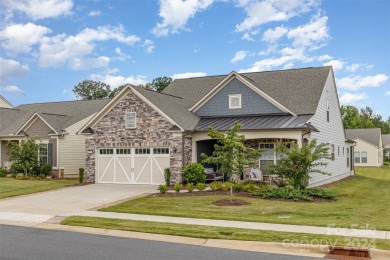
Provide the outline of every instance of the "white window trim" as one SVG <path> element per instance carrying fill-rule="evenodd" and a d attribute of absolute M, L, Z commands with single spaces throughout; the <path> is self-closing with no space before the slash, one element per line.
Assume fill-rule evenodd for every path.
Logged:
<path fill-rule="evenodd" d="M 137 116 L 136 112 L 126 112 L 125 115 L 125 128 L 128 129 L 136 129 L 137 121 Z M 132 114 L 134 114 L 134 119 L 135 117 L 134 123 L 135 121 L 134 126 L 135 127 L 128 127 L 128 124 L 127 115 L 131 113 Z"/>
<path fill-rule="evenodd" d="M 229 96 L 229 109 L 241 109 L 242 107 L 242 101 L 241 94 L 232 94 L 227 96 Z M 239 98 L 239 106 L 232 106 L 232 99 L 235 98 Z"/>

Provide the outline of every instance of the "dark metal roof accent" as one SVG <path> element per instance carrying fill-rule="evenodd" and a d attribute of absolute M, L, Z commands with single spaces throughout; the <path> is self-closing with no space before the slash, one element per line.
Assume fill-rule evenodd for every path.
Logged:
<path fill-rule="evenodd" d="M 181 129 L 176 125 L 172 126 L 169 130 L 170 131 L 181 131 Z"/>
<path fill-rule="evenodd" d="M 210 126 L 219 131 L 225 131 L 231 129 L 235 121 L 237 121 L 242 124 L 242 130 L 259 130 L 282 129 L 309 129 L 314 131 L 318 131 L 315 127 L 306 122 L 311 119 L 312 115 L 303 115 L 294 117 L 290 115 L 264 115 L 262 116 L 254 116 L 232 117 L 203 118 L 202 117 L 195 129 L 195 131 L 207 131 L 209 126 Z"/>
<path fill-rule="evenodd" d="M 87 128 L 80 133 L 82 134 L 92 134 L 95 132 L 89 127 Z"/>

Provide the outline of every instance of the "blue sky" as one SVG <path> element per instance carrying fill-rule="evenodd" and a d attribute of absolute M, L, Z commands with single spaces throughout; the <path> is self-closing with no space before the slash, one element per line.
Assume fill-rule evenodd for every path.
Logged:
<path fill-rule="evenodd" d="M 151 81 L 154 77 L 165 76 L 176 78 L 208 75 L 227 74 L 234 70 L 239 72 L 258 71 L 328 65 L 333 65 L 341 103 L 360 107 L 369 106 L 386 119 L 390 114 L 390 0 L 365 0 L 324 1 L 314 0 L 239 0 L 235 1 L 207 0 L 163 0 L 159 1 L 125 0 L 108 1 L 90 0 L 1 0 L 0 7 L 0 93 L 15 105 L 25 103 L 73 100 L 72 87 L 86 78 L 106 82 L 114 88 L 125 83 L 139 84 Z"/>

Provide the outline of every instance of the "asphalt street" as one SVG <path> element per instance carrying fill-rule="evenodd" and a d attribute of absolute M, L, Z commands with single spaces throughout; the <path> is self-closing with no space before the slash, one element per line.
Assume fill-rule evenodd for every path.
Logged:
<path fill-rule="evenodd" d="M 105 236 L 63 231 L 57 231 L 6 225 L 0 225 L 0 259 L 15 260 L 13 259 L 44 260 L 66 260 L 81 259 L 86 260 L 91 259 L 96 260 L 105 259 L 140 259 L 144 260 L 163 259 L 177 260 L 204 259 L 220 260 L 237 259 L 249 260 L 253 259 L 282 260 L 315 259 L 307 257 L 288 256 L 284 255 L 234 250 L 188 245 L 173 243 L 126 238 Z"/>

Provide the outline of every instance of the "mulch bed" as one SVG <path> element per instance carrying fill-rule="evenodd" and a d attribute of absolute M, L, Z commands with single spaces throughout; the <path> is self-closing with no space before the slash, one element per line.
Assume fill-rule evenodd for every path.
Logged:
<path fill-rule="evenodd" d="M 223 200 L 219 200 L 212 202 L 214 205 L 221 206 L 240 206 L 252 204 L 248 202 L 243 200 L 235 199 L 221 199 Z"/>
<path fill-rule="evenodd" d="M 210 190 L 206 191 L 198 191 L 181 193 L 174 192 L 170 192 L 165 194 L 157 193 L 149 195 L 151 197 L 183 197 L 204 196 L 226 195 L 230 195 L 230 193 L 225 191 L 213 191 Z M 301 200 L 281 199 L 273 198 L 265 199 L 266 200 L 270 200 L 286 202 L 305 202 L 309 203 L 314 202 L 332 202 L 336 200 L 325 199 L 317 197 L 313 197 L 312 201 Z M 235 197 L 242 197 L 260 199 L 264 199 L 260 196 L 254 195 L 247 192 L 234 192 L 233 195 Z M 247 204 L 242 204 L 245 205 Z"/>
<path fill-rule="evenodd" d="M 353 176 L 349 176 L 340 180 L 336 181 L 326 184 L 319 186 L 316 188 L 326 189 L 331 187 L 342 182 L 352 179 L 356 177 L 355 175 L 351 175 Z"/>

